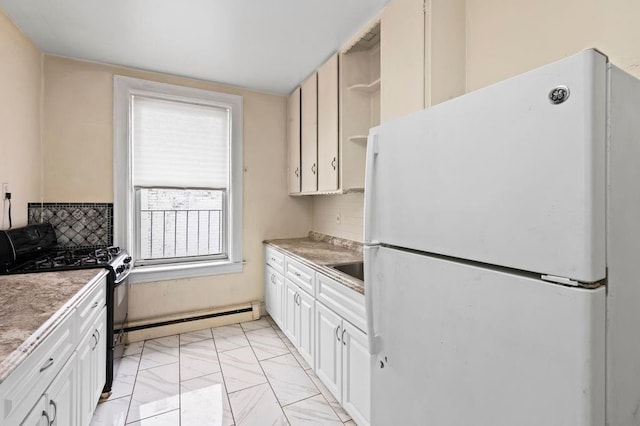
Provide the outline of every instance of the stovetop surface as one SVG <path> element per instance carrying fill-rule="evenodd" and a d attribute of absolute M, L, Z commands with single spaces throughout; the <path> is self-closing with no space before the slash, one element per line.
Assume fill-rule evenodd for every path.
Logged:
<path fill-rule="evenodd" d="M 16 273 L 45 272 L 105 267 L 112 269 L 116 267 L 117 259 L 126 252 L 118 247 L 107 247 L 96 249 L 83 249 L 55 248 L 47 253 L 34 258 L 5 265 L 0 272 L 6 274 Z"/>

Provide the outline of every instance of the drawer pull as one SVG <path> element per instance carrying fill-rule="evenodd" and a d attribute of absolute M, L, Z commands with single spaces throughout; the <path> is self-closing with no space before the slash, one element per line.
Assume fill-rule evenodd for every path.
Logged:
<path fill-rule="evenodd" d="M 95 301 L 91 307 L 92 309 L 97 307 L 99 302 L 97 300 L 96 303 Z"/>
<path fill-rule="evenodd" d="M 40 372 L 43 372 L 54 364 L 54 358 L 51 357 L 44 363 L 40 369 Z"/>
<path fill-rule="evenodd" d="M 293 273 L 296 277 L 301 278 L 301 274 L 299 272 L 295 271 L 293 271 Z"/>

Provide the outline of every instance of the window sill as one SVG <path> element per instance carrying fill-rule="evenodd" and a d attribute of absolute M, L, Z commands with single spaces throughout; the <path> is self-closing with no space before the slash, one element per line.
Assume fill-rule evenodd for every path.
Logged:
<path fill-rule="evenodd" d="M 141 283 L 206 276 L 239 273 L 243 271 L 243 262 L 233 262 L 227 260 L 223 261 L 215 261 L 186 263 L 166 265 L 138 266 L 133 269 L 128 279 L 128 283 Z"/>

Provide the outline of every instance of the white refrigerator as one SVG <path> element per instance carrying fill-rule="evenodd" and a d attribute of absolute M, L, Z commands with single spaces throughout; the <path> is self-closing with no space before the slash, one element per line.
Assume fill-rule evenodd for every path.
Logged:
<path fill-rule="evenodd" d="M 589 50 L 374 128 L 368 138 L 365 196 L 365 293 L 369 345 L 372 356 L 371 425 L 492 426 L 640 426 L 640 82 L 614 66 L 599 51 Z"/>

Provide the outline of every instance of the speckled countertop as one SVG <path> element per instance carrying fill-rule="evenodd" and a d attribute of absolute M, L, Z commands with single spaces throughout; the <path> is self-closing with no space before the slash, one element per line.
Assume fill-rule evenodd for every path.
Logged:
<path fill-rule="evenodd" d="M 105 269 L 86 269 L 84 270 L 6 275 L 0 275 L 0 383 L 22 362 L 74 307 L 94 281 L 106 273 Z"/>
<path fill-rule="evenodd" d="M 356 242 L 313 232 L 310 232 L 308 237 L 283 239 L 266 240 L 265 243 L 276 248 L 295 259 L 350 288 L 364 295 L 364 282 L 327 266 L 328 265 L 363 261 L 362 244 Z"/>

